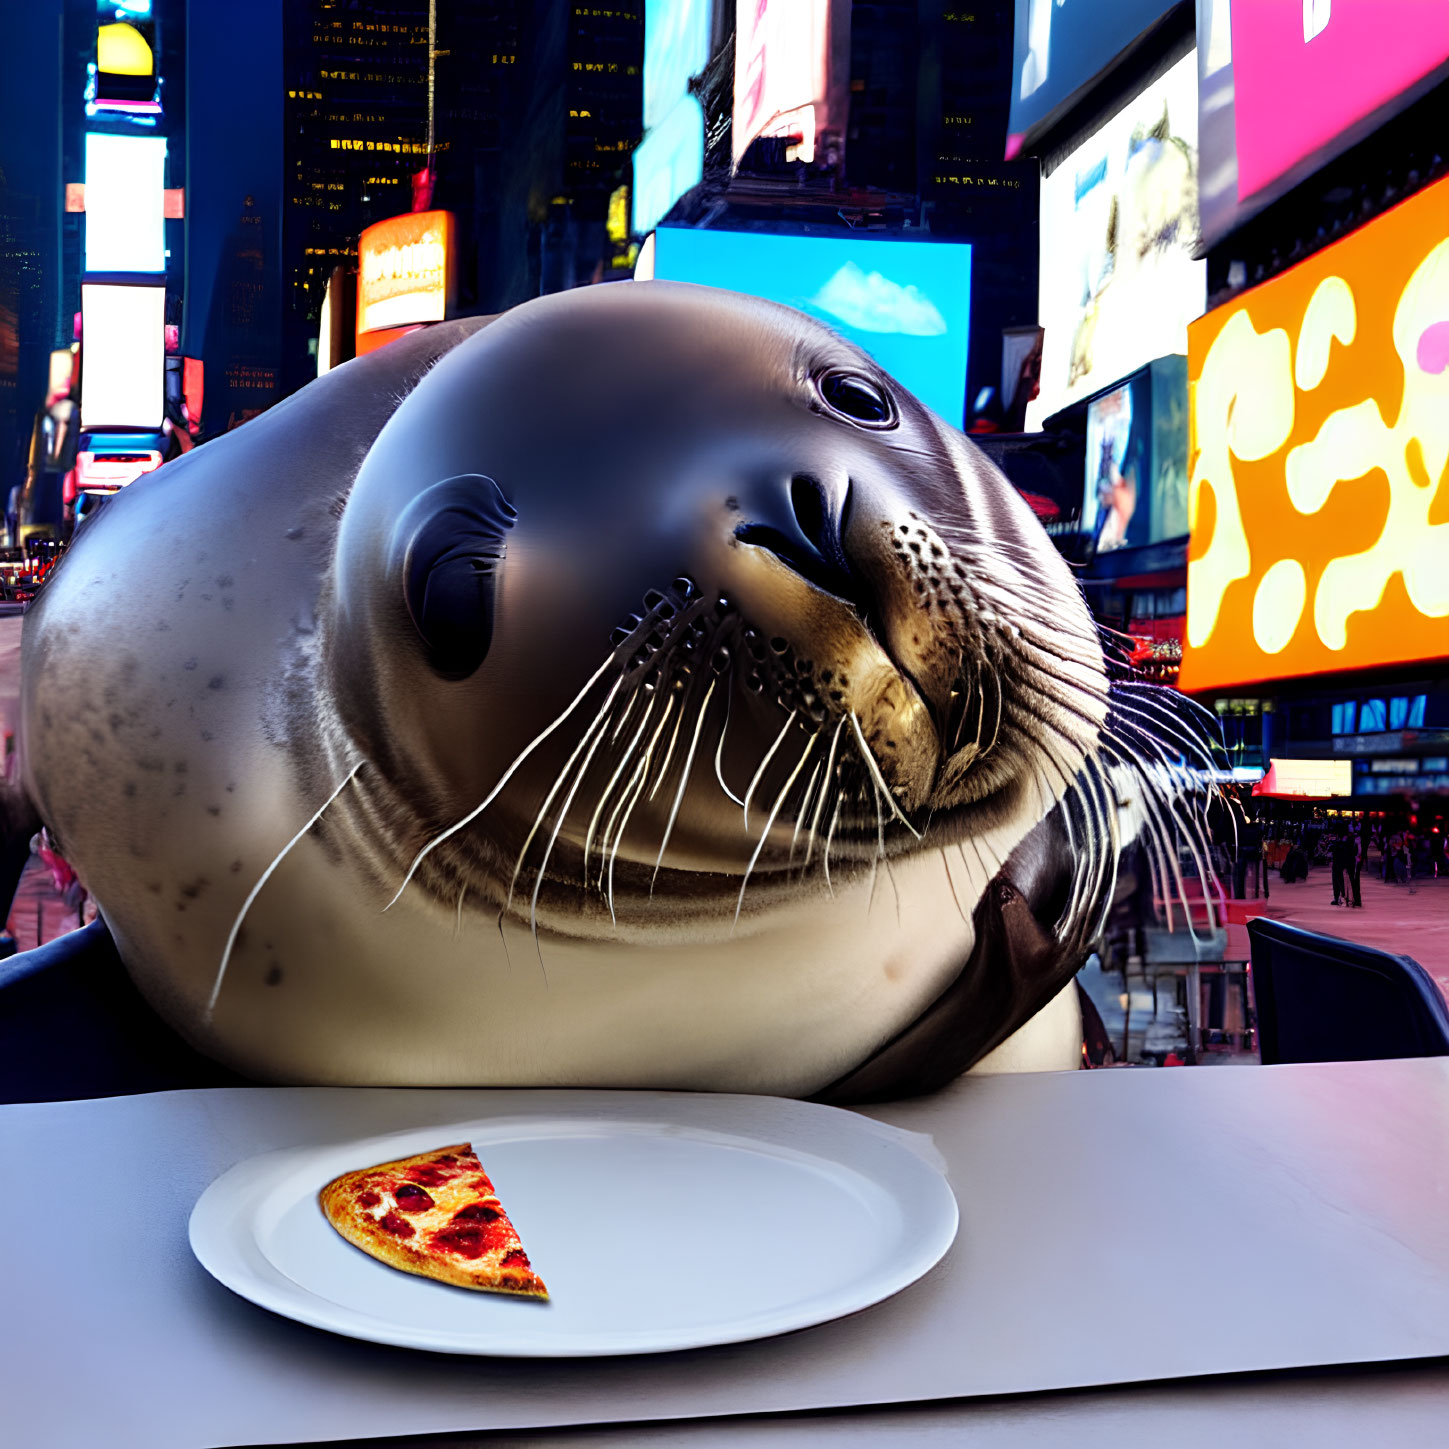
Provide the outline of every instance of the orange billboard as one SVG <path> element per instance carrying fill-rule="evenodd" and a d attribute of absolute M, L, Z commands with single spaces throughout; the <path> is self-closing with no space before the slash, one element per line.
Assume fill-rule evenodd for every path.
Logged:
<path fill-rule="evenodd" d="M 1343 240 L 1191 324 L 1188 335 L 1190 423 L 1188 610 L 1180 688 L 1202 690 L 1386 664 L 1449 658 L 1449 190 L 1445 179 L 1415 195 Z"/>
<path fill-rule="evenodd" d="M 357 337 L 380 329 L 444 320 L 454 296 L 454 218 L 449 211 L 429 211 L 402 215 L 371 225 L 360 234 L 357 291 Z"/>

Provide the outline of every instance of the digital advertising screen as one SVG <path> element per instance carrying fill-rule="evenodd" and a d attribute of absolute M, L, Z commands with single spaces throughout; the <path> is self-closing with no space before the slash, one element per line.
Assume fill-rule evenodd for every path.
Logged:
<path fill-rule="evenodd" d="M 158 110 L 154 52 L 156 28 L 151 20 L 133 14 L 130 18 L 99 24 L 96 33 L 96 55 L 93 85 L 87 99 L 98 109 L 148 112 Z M 126 13 L 112 9 L 112 15 Z"/>
<path fill-rule="evenodd" d="M 1345 149 L 1449 72 L 1449 6 L 1434 0 L 1307 0 L 1301 5 L 1256 0 L 1199 0 L 1197 11 L 1200 76 L 1202 187 L 1200 208 L 1204 240 L 1209 246 Z"/>
<path fill-rule="evenodd" d="M 1086 473 L 1080 528 L 1092 537 L 1095 554 L 1159 543 L 1187 534 L 1187 357 L 1175 356 L 1159 360 L 1088 403 L 1086 419 Z"/>
<path fill-rule="evenodd" d="M 701 181 L 703 173 L 705 118 L 699 100 L 689 92 L 689 83 L 708 63 L 714 0 L 646 0 L 643 81 L 645 134 L 633 156 L 633 231 L 643 234 L 657 225 L 679 198 Z"/>
<path fill-rule="evenodd" d="M 843 108 L 840 92 L 849 70 L 849 4 L 838 0 L 736 0 L 735 73 L 732 145 L 736 165 L 754 140 L 762 136 L 799 136 L 793 159 L 809 163 L 815 159 L 816 134 L 827 126 L 841 124 L 835 110 Z"/>
<path fill-rule="evenodd" d="M 454 295 L 454 218 L 449 211 L 426 211 L 394 217 L 368 227 L 360 234 L 357 288 L 357 336 L 381 329 L 444 320 Z"/>
<path fill-rule="evenodd" d="M 867 352 L 917 398 L 957 428 L 963 423 L 970 311 L 971 251 L 969 244 L 825 238 L 666 227 L 655 232 L 654 277 L 696 283 L 753 295 L 791 306 L 818 319 Z"/>
<path fill-rule="evenodd" d="M 164 286 L 120 285 L 86 283 L 82 285 L 81 422 L 82 429 L 160 429 L 164 411 Z"/>
<path fill-rule="evenodd" d="M 1206 300 L 1206 263 L 1192 258 L 1197 242 L 1197 78 L 1195 57 L 1190 54 L 1129 101 L 1041 181 L 1039 318 L 1044 330 L 1039 396 L 1027 408 L 1026 427 L 1037 431 L 1046 417 L 1111 385 L 1155 357 L 1187 353 L 1187 324 L 1203 312 Z"/>
<path fill-rule="evenodd" d="M 1449 179 L 1426 188 L 1349 236 L 1203 317 L 1189 332 L 1190 441 L 1188 611 L 1181 687 L 1197 690 L 1449 656 Z"/>
<path fill-rule="evenodd" d="M 122 135 L 91 132 L 85 137 L 85 270 L 89 272 L 158 273 L 165 272 L 164 201 L 167 143 L 163 137 Z"/>
<path fill-rule="evenodd" d="M 1177 0 L 1016 0 L 1007 160 L 1015 156 L 1028 132 L 1040 131 L 1125 50 L 1140 35 L 1172 8 Z"/>

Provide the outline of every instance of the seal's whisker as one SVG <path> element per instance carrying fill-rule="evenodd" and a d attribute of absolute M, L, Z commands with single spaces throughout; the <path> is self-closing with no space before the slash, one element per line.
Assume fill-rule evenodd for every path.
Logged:
<path fill-rule="evenodd" d="M 612 921 L 617 927 L 613 898 L 613 866 L 623 834 L 622 824 L 616 834 L 612 836 L 612 848 L 609 852 L 606 861 L 602 858 L 605 849 L 601 845 L 601 860 L 600 873 L 597 885 L 602 891 L 605 886 L 605 874 L 607 870 L 607 886 L 606 897 Z M 621 795 L 606 828 L 606 845 L 615 822 L 628 805 L 631 798 L 637 798 L 637 789 L 641 789 L 645 771 L 645 762 L 642 756 Z"/>
<path fill-rule="evenodd" d="M 789 792 L 813 750 L 823 731 L 823 726 L 810 736 L 799 760 L 782 787 L 771 809 L 760 837 L 744 875 L 731 928 L 731 935 L 737 925 L 745 894 L 751 874 L 768 839 L 776 818 Z"/>
<path fill-rule="evenodd" d="M 744 827 L 748 830 L 748 815 L 750 802 L 754 792 L 774 755 L 779 749 L 798 714 L 798 710 L 791 710 L 790 714 L 776 739 L 764 756 L 750 783 L 743 803 Z"/>
<path fill-rule="evenodd" d="M 616 858 L 633 812 L 646 789 L 653 752 L 669 720 L 675 701 L 671 695 L 640 762 L 640 767 L 636 772 L 637 786 L 631 781 L 632 794 L 620 820 L 608 861 L 608 897 L 611 919 L 617 924 L 613 901 L 613 875 Z"/>
<path fill-rule="evenodd" d="M 604 736 L 604 729 L 600 729 L 581 766 L 576 773 L 574 779 L 557 817 L 545 851 L 537 872 L 530 905 L 530 927 L 539 956 L 541 969 L 543 965 L 537 930 L 537 905 L 542 884 L 545 878 L 548 862 L 578 790 L 589 769 L 593 756 Z M 511 885 L 509 896 L 511 901 L 512 889 Z"/>
<path fill-rule="evenodd" d="M 722 753 L 730 720 L 734 681 L 732 669 L 726 682 L 725 701 L 725 717 L 715 754 L 715 775 L 723 793 L 732 801 L 743 808 L 745 804 L 744 800 L 734 794 L 725 781 L 722 772 Z"/>
<path fill-rule="evenodd" d="M 390 909 L 401 896 L 424 858 L 438 846 L 471 823 L 493 801 L 524 762 L 542 743 L 558 729 L 611 667 L 617 666 L 617 656 L 612 652 L 562 713 L 538 734 L 513 761 L 482 801 L 470 812 L 423 847 L 413 861 L 396 893 L 384 909 Z"/>
<path fill-rule="evenodd" d="M 585 884 L 588 878 L 588 861 L 596 828 L 610 796 L 632 757 L 635 749 L 647 726 L 657 696 L 650 694 L 637 728 L 600 796 L 586 832 L 583 851 L 583 868 Z M 600 879 L 601 885 L 603 866 L 601 862 Z M 608 829 L 605 830 L 605 843 L 608 838 Z M 634 701 L 631 695 L 630 708 Z"/>
<path fill-rule="evenodd" d="M 835 764 L 840 737 L 846 721 L 843 715 L 838 722 L 832 740 L 825 767 L 825 773 L 809 829 L 805 859 L 803 868 L 808 870 L 812 856 L 817 829 L 827 794 L 835 781 Z M 838 793 L 836 810 L 838 814 Z"/>
<path fill-rule="evenodd" d="M 651 898 L 656 879 L 685 793 L 705 718 L 716 682 L 711 680 L 700 707 L 692 737 L 682 770 L 679 784 L 661 842 L 650 886 Z"/>
<path fill-rule="evenodd" d="M 833 899 L 834 893 L 830 875 L 829 858 L 830 848 L 839 818 L 842 800 L 838 790 L 837 795 L 826 837 L 823 853 L 823 872 L 828 891 Z"/>
<path fill-rule="evenodd" d="M 666 778 L 684 718 L 684 709 L 682 704 L 666 751 L 660 762 L 654 782 L 648 793 L 648 799 L 653 800 Z"/>
<path fill-rule="evenodd" d="M 568 797 L 570 803 L 578 785 L 607 729 L 609 710 L 622 680 L 614 683 L 600 710 L 570 755 L 546 796 L 521 848 L 514 867 L 504 908 L 505 912 L 510 909 L 515 887 L 525 859 L 534 838 L 559 791 L 569 777 L 580 754 L 592 742 L 582 769 Z"/>
<path fill-rule="evenodd" d="M 801 828 L 807 815 L 822 768 L 822 762 L 817 762 L 808 781 L 796 819 L 791 842 L 789 861 L 793 865 Z M 821 798 L 823 799 L 824 792 L 822 787 Z"/>
<path fill-rule="evenodd" d="M 880 862 L 884 857 L 884 818 L 880 807 L 881 787 L 872 782 L 872 797 L 875 809 L 877 832 L 877 848 L 871 860 L 868 896 L 867 901 L 867 916 L 872 909 Z"/>
<path fill-rule="evenodd" d="M 971 924 L 961 904 L 954 882 L 949 862 L 949 858 L 944 847 L 940 847 L 939 852 L 943 862 L 952 898 L 959 915 L 964 923 Z"/>
<path fill-rule="evenodd" d="M 849 716 L 861 754 L 875 787 L 885 798 L 887 803 L 897 818 L 907 829 L 915 839 L 920 840 L 921 836 L 900 809 L 889 790 L 863 734 L 858 717 L 852 710 Z"/>
<path fill-rule="evenodd" d="M 206 1020 L 211 1021 L 235 944 L 245 917 L 267 882 L 288 854 L 320 820 L 324 813 L 356 776 L 366 761 L 359 759 L 319 808 L 287 843 L 266 868 L 245 899 L 227 937 L 216 978 L 205 1009 Z"/>

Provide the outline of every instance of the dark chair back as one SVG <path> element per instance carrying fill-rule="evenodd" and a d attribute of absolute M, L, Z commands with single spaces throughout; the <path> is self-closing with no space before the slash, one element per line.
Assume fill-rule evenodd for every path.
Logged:
<path fill-rule="evenodd" d="M 1264 1064 L 1340 1061 L 1449 1055 L 1449 1007 L 1432 977 L 1413 959 L 1262 917 L 1248 921 L 1261 1058 Z"/>

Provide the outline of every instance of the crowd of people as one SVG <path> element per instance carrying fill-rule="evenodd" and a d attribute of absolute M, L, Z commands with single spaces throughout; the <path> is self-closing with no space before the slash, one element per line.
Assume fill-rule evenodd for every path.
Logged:
<path fill-rule="evenodd" d="M 1364 872 L 1373 869 L 1386 884 L 1403 885 L 1412 894 L 1416 881 L 1449 875 L 1449 851 L 1446 847 L 1446 823 L 1439 819 L 1423 825 L 1416 819 L 1338 815 L 1330 818 L 1317 811 L 1306 818 L 1252 818 L 1239 825 L 1226 851 L 1232 858 L 1232 895 L 1239 900 L 1247 898 L 1250 883 L 1253 897 L 1270 895 L 1269 871 L 1276 871 L 1284 885 L 1305 881 L 1314 865 L 1328 865 L 1332 873 L 1332 904 L 1362 909 L 1361 879 Z"/>

